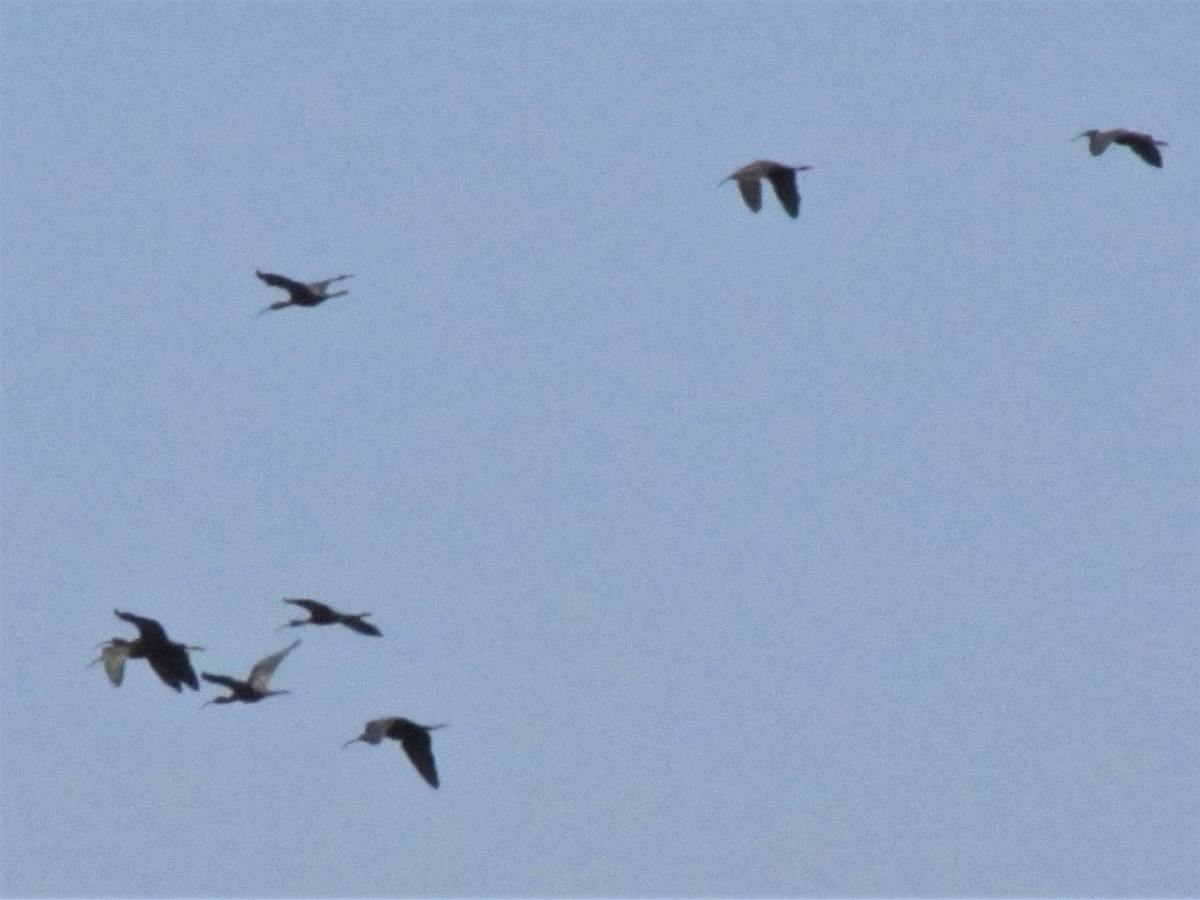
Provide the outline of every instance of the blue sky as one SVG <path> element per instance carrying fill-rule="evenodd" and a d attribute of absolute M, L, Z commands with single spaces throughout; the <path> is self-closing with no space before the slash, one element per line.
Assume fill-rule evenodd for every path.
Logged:
<path fill-rule="evenodd" d="M 33 896 L 1195 895 L 1200 892 L 1197 639 L 1199 583 L 1200 4 L 46 4 L 2 6 L 3 319 L 2 893 Z M 256 705 L 198 708 L 212 690 L 177 697 L 135 661 L 120 689 L 86 666 L 98 641 L 128 633 L 113 607 L 159 618 L 175 639 L 206 646 L 197 667 L 234 675 L 300 636 L 273 685 L 293 692 Z M 338 748 L 384 714 L 450 725 L 433 735 L 443 788 L 428 789 L 395 746 Z M 755 216 L 721 177 L 758 157 L 807 164 L 795 222 L 769 197 Z M 291 595 L 374 613 L 383 641 L 332 628 L 276 632 Z M 345 298 L 254 317 L 280 294 L 252 277 L 257 268 L 307 280 L 353 272 Z M 1168 140 L 1161 172 L 1118 146 L 1093 159 L 1077 133 L 1120 125 Z"/>

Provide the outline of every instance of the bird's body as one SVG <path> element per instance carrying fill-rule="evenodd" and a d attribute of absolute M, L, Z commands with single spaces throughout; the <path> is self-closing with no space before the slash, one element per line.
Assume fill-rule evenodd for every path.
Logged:
<path fill-rule="evenodd" d="M 329 285 L 352 276 L 345 274 L 321 281 L 307 283 L 299 282 L 278 274 L 256 271 L 256 276 L 268 285 L 282 288 L 288 291 L 289 299 L 285 301 L 278 301 L 263 309 L 259 314 L 293 305 L 307 307 L 313 307 L 328 299 L 345 295 L 349 291 L 328 292 Z"/>
<path fill-rule="evenodd" d="M 230 695 L 216 697 L 204 704 L 213 703 L 222 704 L 234 702 L 254 703 L 268 696 L 290 693 L 285 690 L 269 690 L 267 686 L 274 672 L 282 661 L 302 641 L 296 640 L 286 648 L 259 661 L 252 668 L 248 678 L 244 681 L 223 675 L 217 675 L 206 672 L 200 673 L 203 680 L 226 687 L 231 691 Z"/>
<path fill-rule="evenodd" d="M 310 618 L 290 621 L 280 628 L 295 627 L 310 624 L 320 625 L 341 624 L 364 635 L 383 636 L 377 627 L 363 620 L 372 614 L 368 612 L 353 614 L 342 613 L 325 604 L 315 600 L 300 598 L 285 598 L 283 602 L 298 606 L 309 612 Z"/>
<path fill-rule="evenodd" d="M 187 652 L 203 648 L 172 642 L 158 621 L 115 609 L 113 614 L 138 628 L 139 636 L 133 640 L 114 638 L 104 644 L 100 656 L 89 665 L 102 662 L 107 676 L 114 685 L 119 686 L 123 681 L 125 660 L 130 659 L 145 659 L 162 681 L 177 692 L 181 692 L 184 684 L 197 691 L 199 683 Z"/>
<path fill-rule="evenodd" d="M 812 169 L 808 165 L 792 166 L 769 160 L 758 160 L 738 169 L 721 182 L 735 180 L 747 206 L 756 213 L 760 211 L 762 204 L 761 180 L 765 179 L 770 182 L 781 204 L 790 217 L 794 218 L 798 216 L 801 201 L 796 184 L 796 172 Z"/>
<path fill-rule="evenodd" d="M 1089 137 L 1089 150 L 1092 156 L 1099 156 L 1113 143 L 1128 147 L 1147 163 L 1161 169 L 1163 164 L 1159 146 L 1167 146 L 1166 142 L 1156 140 L 1151 135 L 1120 128 L 1103 131 L 1092 129 L 1080 134 L 1075 140 L 1084 137 Z"/>
<path fill-rule="evenodd" d="M 378 745 L 385 737 L 399 741 L 408 758 L 425 781 L 435 789 L 439 787 L 439 779 L 431 746 L 431 740 L 429 732 L 446 726 L 442 725 L 424 726 L 401 717 L 383 717 L 366 723 L 362 735 L 343 744 L 343 749 L 358 741 Z"/>

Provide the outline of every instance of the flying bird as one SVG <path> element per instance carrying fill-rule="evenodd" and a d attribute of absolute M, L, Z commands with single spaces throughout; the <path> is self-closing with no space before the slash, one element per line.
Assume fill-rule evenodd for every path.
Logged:
<path fill-rule="evenodd" d="M 798 216 L 801 199 L 796 187 L 796 172 L 812 169 L 810 165 L 792 166 L 769 160 L 759 160 L 744 166 L 722 180 L 721 184 L 734 179 L 747 206 L 755 213 L 760 211 L 762 204 L 761 179 L 767 179 L 771 184 L 780 202 L 788 214 L 794 219 Z"/>
<path fill-rule="evenodd" d="M 184 684 L 197 691 L 199 683 L 188 655 L 188 650 L 203 650 L 203 648 L 171 641 L 159 621 L 114 609 L 114 615 L 138 628 L 139 636 L 132 640 L 116 637 L 97 646 L 103 648 L 99 657 L 88 666 L 102 662 L 107 676 L 114 686 L 120 686 L 123 680 L 126 659 L 145 659 L 162 681 L 177 692 L 181 692 Z"/>
<path fill-rule="evenodd" d="M 1151 135 L 1118 128 L 1105 131 L 1092 129 L 1084 132 L 1072 140 L 1077 140 L 1084 137 L 1089 137 L 1089 151 L 1094 157 L 1102 154 L 1110 144 L 1114 143 L 1128 147 L 1147 163 L 1161 169 L 1163 164 L 1159 146 L 1167 146 L 1166 142 L 1154 139 Z"/>
<path fill-rule="evenodd" d="M 372 614 L 368 612 L 354 614 L 342 613 L 323 603 L 311 599 L 295 598 L 285 598 L 283 602 L 301 607 L 309 612 L 310 618 L 290 621 L 280 628 L 294 627 L 310 624 L 320 625 L 341 624 L 364 635 L 383 636 L 378 628 L 363 620 Z"/>
<path fill-rule="evenodd" d="M 385 717 L 367 722 L 361 735 L 345 743 L 343 749 L 358 741 L 376 745 L 386 737 L 399 741 L 404 751 L 413 765 L 426 782 L 435 789 L 439 787 L 439 780 L 431 747 L 430 731 L 445 727 L 441 724 L 429 726 L 421 725 L 401 717 Z"/>
<path fill-rule="evenodd" d="M 352 275 L 342 274 L 326 280 L 307 283 L 299 282 L 277 274 L 256 271 L 256 276 L 268 285 L 282 288 L 288 291 L 289 299 L 272 303 L 258 314 L 273 310 L 277 310 L 292 305 L 313 307 L 328 299 L 345 295 L 348 291 L 329 292 L 328 288 L 333 283 L 352 277 Z"/>
<path fill-rule="evenodd" d="M 254 665 L 247 680 L 243 681 L 227 676 L 201 672 L 201 678 L 205 681 L 227 687 L 232 693 L 226 696 L 218 696 L 206 702 L 203 706 L 213 703 L 224 704 L 234 702 L 255 703 L 268 696 L 290 693 L 285 690 L 268 690 L 267 686 L 275 670 L 283 660 L 302 641 L 296 640 L 286 648 L 261 660 Z"/>

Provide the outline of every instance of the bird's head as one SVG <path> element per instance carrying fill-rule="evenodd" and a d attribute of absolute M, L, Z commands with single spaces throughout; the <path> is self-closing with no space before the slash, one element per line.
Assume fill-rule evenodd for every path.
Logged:
<path fill-rule="evenodd" d="M 1095 136 L 1099 132 L 1095 129 L 1090 129 L 1074 137 L 1070 140 L 1077 140 L 1086 137 L 1090 138 Z"/>

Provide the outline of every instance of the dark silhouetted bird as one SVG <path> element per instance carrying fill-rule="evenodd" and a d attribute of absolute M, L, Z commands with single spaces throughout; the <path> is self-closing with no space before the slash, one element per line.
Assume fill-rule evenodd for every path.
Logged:
<path fill-rule="evenodd" d="M 153 670 L 165 684 L 180 693 L 184 684 L 197 691 L 199 683 L 188 655 L 188 650 L 200 650 L 204 648 L 172 642 L 158 621 L 115 609 L 115 616 L 137 627 L 140 636 L 132 640 L 116 638 L 97 646 L 102 646 L 101 655 L 89 665 L 102 662 L 107 676 L 113 684 L 118 686 L 123 682 L 125 661 L 129 659 L 146 659 Z"/>
<path fill-rule="evenodd" d="M 349 291 L 328 292 L 329 285 L 352 276 L 347 274 L 340 275 L 326 280 L 309 283 L 302 283 L 277 274 L 256 271 L 256 276 L 267 284 L 287 290 L 289 294 L 289 300 L 274 302 L 259 313 L 260 315 L 268 311 L 280 309 L 293 305 L 308 307 L 313 307 L 328 299 L 345 295 Z"/>
<path fill-rule="evenodd" d="M 430 731 L 446 726 L 441 724 L 430 726 L 421 725 L 401 717 L 385 717 L 367 722 L 361 735 L 345 743 L 343 749 L 358 741 L 376 745 L 386 737 L 399 741 L 408 758 L 426 782 L 434 788 L 439 788 L 439 780 L 431 747 Z"/>
<path fill-rule="evenodd" d="M 301 607 L 309 612 L 311 618 L 292 620 L 280 628 L 295 627 L 310 624 L 320 625 L 341 624 L 364 635 L 383 636 L 378 628 L 363 620 L 372 614 L 368 612 L 353 614 L 342 613 L 323 603 L 314 600 L 301 598 L 285 598 L 283 602 Z"/>
<path fill-rule="evenodd" d="M 268 696 L 290 693 L 285 690 L 268 690 L 267 686 L 275 670 L 283 660 L 301 641 L 297 640 L 286 648 L 261 660 L 254 665 L 247 680 L 243 681 L 227 676 L 202 672 L 201 676 L 205 681 L 226 687 L 232 691 L 230 695 L 216 697 L 206 702 L 205 706 L 211 703 L 224 704 L 238 701 L 248 703 L 256 702 Z"/>
<path fill-rule="evenodd" d="M 792 166 L 769 160 L 759 160 L 742 167 L 721 181 L 735 180 L 747 206 L 756 213 L 760 211 L 762 204 L 761 179 L 767 179 L 771 184 L 779 200 L 787 213 L 794 219 L 798 216 L 801 200 L 796 183 L 796 172 L 812 169 L 808 165 Z"/>
<path fill-rule="evenodd" d="M 1159 146 L 1167 146 L 1166 142 L 1156 140 L 1150 135 L 1120 128 L 1103 131 L 1091 129 L 1077 136 L 1073 141 L 1085 137 L 1089 138 L 1089 151 L 1094 157 L 1102 154 L 1110 144 L 1114 143 L 1128 147 L 1147 163 L 1161 169 L 1163 164 Z"/>

